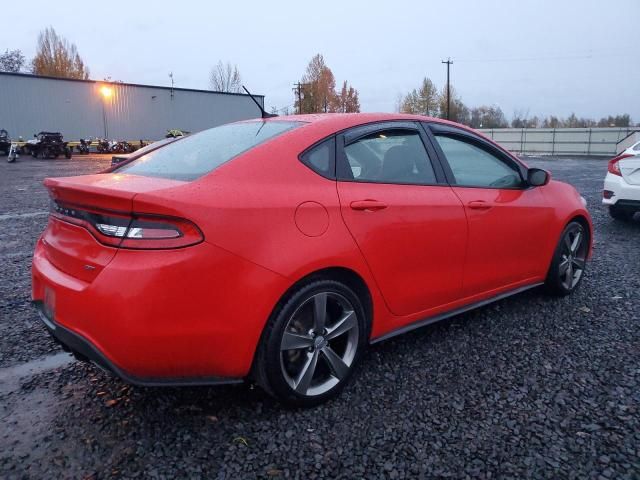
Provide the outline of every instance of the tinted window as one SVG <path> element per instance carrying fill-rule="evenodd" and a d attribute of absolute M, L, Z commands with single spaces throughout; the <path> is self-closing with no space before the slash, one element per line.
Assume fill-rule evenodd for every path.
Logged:
<path fill-rule="evenodd" d="M 334 160 L 335 154 L 335 138 L 333 137 L 315 146 L 304 153 L 301 157 L 302 162 L 317 173 L 328 178 L 335 178 L 335 164 Z"/>
<path fill-rule="evenodd" d="M 349 167 L 346 174 L 357 181 L 384 183 L 415 184 L 437 184 L 433 169 L 426 150 L 418 133 L 412 130 L 390 130 L 377 132 L 362 138 L 346 146 L 344 151 Z"/>
<path fill-rule="evenodd" d="M 435 136 L 453 172 L 456 184 L 466 186 L 501 188 L 512 188 L 521 186 L 522 182 L 519 171 L 492 154 L 477 146 L 460 139 L 441 135 Z"/>
<path fill-rule="evenodd" d="M 120 173 L 159 177 L 181 180 L 193 180 L 209 172 L 238 155 L 260 144 L 300 125 L 300 122 L 269 121 L 251 121 L 225 125 L 207 130 L 184 138 L 141 156 L 116 171 Z"/>

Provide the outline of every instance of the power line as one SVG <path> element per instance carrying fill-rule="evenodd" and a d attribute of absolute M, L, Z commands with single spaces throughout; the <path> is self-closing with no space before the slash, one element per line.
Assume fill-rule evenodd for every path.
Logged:
<path fill-rule="evenodd" d="M 626 57 L 629 55 L 625 53 L 617 52 L 608 54 L 602 53 L 591 53 L 572 55 L 548 56 L 518 57 L 490 58 L 460 58 L 456 57 L 456 62 L 471 63 L 491 63 L 495 62 L 500 63 L 539 61 L 555 61 L 578 60 L 588 60 L 596 58 L 603 58 Z"/>

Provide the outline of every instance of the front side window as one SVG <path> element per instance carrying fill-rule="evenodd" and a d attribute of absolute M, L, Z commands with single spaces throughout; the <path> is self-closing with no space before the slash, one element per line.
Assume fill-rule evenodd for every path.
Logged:
<path fill-rule="evenodd" d="M 166 178 L 178 180 L 193 180 L 213 170 L 224 163 L 262 143 L 301 125 L 303 122 L 271 121 L 250 121 L 224 125 L 203 131 L 186 137 L 143 155 L 120 168 L 115 170 L 120 173 Z"/>
<path fill-rule="evenodd" d="M 516 188 L 522 186 L 522 181 L 519 171 L 485 150 L 469 142 L 453 137 L 441 135 L 436 135 L 436 139 L 443 152 L 455 178 L 455 183 L 460 186 L 495 188 Z"/>
<path fill-rule="evenodd" d="M 344 151 L 348 165 L 347 174 L 356 181 L 366 182 L 402 184 L 437 184 L 434 171 L 423 143 L 418 132 L 411 130 L 387 130 L 373 133 L 345 146 Z"/>

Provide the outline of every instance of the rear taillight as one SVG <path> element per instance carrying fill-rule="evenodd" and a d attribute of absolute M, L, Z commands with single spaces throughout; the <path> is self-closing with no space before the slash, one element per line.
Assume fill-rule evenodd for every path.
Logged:
<path fill-rule="evenodd" d="M 157 249 L 180 248 L 200 243 L 203 239 L 203 235 L 196 225 L 185 219 L 149 214 L 125 214 L 118 212 L 107 212 L 85 207 L 69 205 L 56 201 L 52 201 L 51 215 L 62 220 L 84 227 L 101 243 L 115 247 L 137 249 Z"/>
<path fill-rule="evenodd" d="M 630 157 L 634 156 L 630 154 L 621 154 L 609 160 L 608 167 L 608 172 L 615 175 L 622 176 L 619 165 L 619 162 L 624 159 Z"/>

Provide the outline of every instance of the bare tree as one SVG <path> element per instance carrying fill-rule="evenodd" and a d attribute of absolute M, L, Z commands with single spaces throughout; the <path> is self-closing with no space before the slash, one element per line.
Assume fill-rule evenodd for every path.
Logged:
<path fill-rule="evenodd" d="M 220 60 L 217 65 L 212 70 L 210 76 L 210 85 L 211 89 L 220 92 L 237 93 L 241 91 L 242 83 L 241 77 L 237 65 L 233 65 L 229 62 L 224 63 Z"/>
<path fill-rule="evenodd" d="M 16 73 L 21 71 L 25 63 L 25 58 L 21 51 L 17 49 L 10 51 L 7 49 L 4 54 L 0 54 L 0 71 Z"/>
<path fill-rule="evenodd" d="M 79 54 L 75 45 L 57 34 L 53 28 L 50 27 L 39 33 L 36 54 L 32 61 L 32 71 L 34 74 L 79 79 L 88 79 L 89 75 L 89 69 L 84 63 Z"/>
<path fill-rule="evenodd" d="M 471 109 L 471 113 L 470 126 L 473 128 L 504 128 L 508 127 L 508 123 L 502 110 L 497 105 L 489 106 L 484 105 L 482 106 Z"/>

